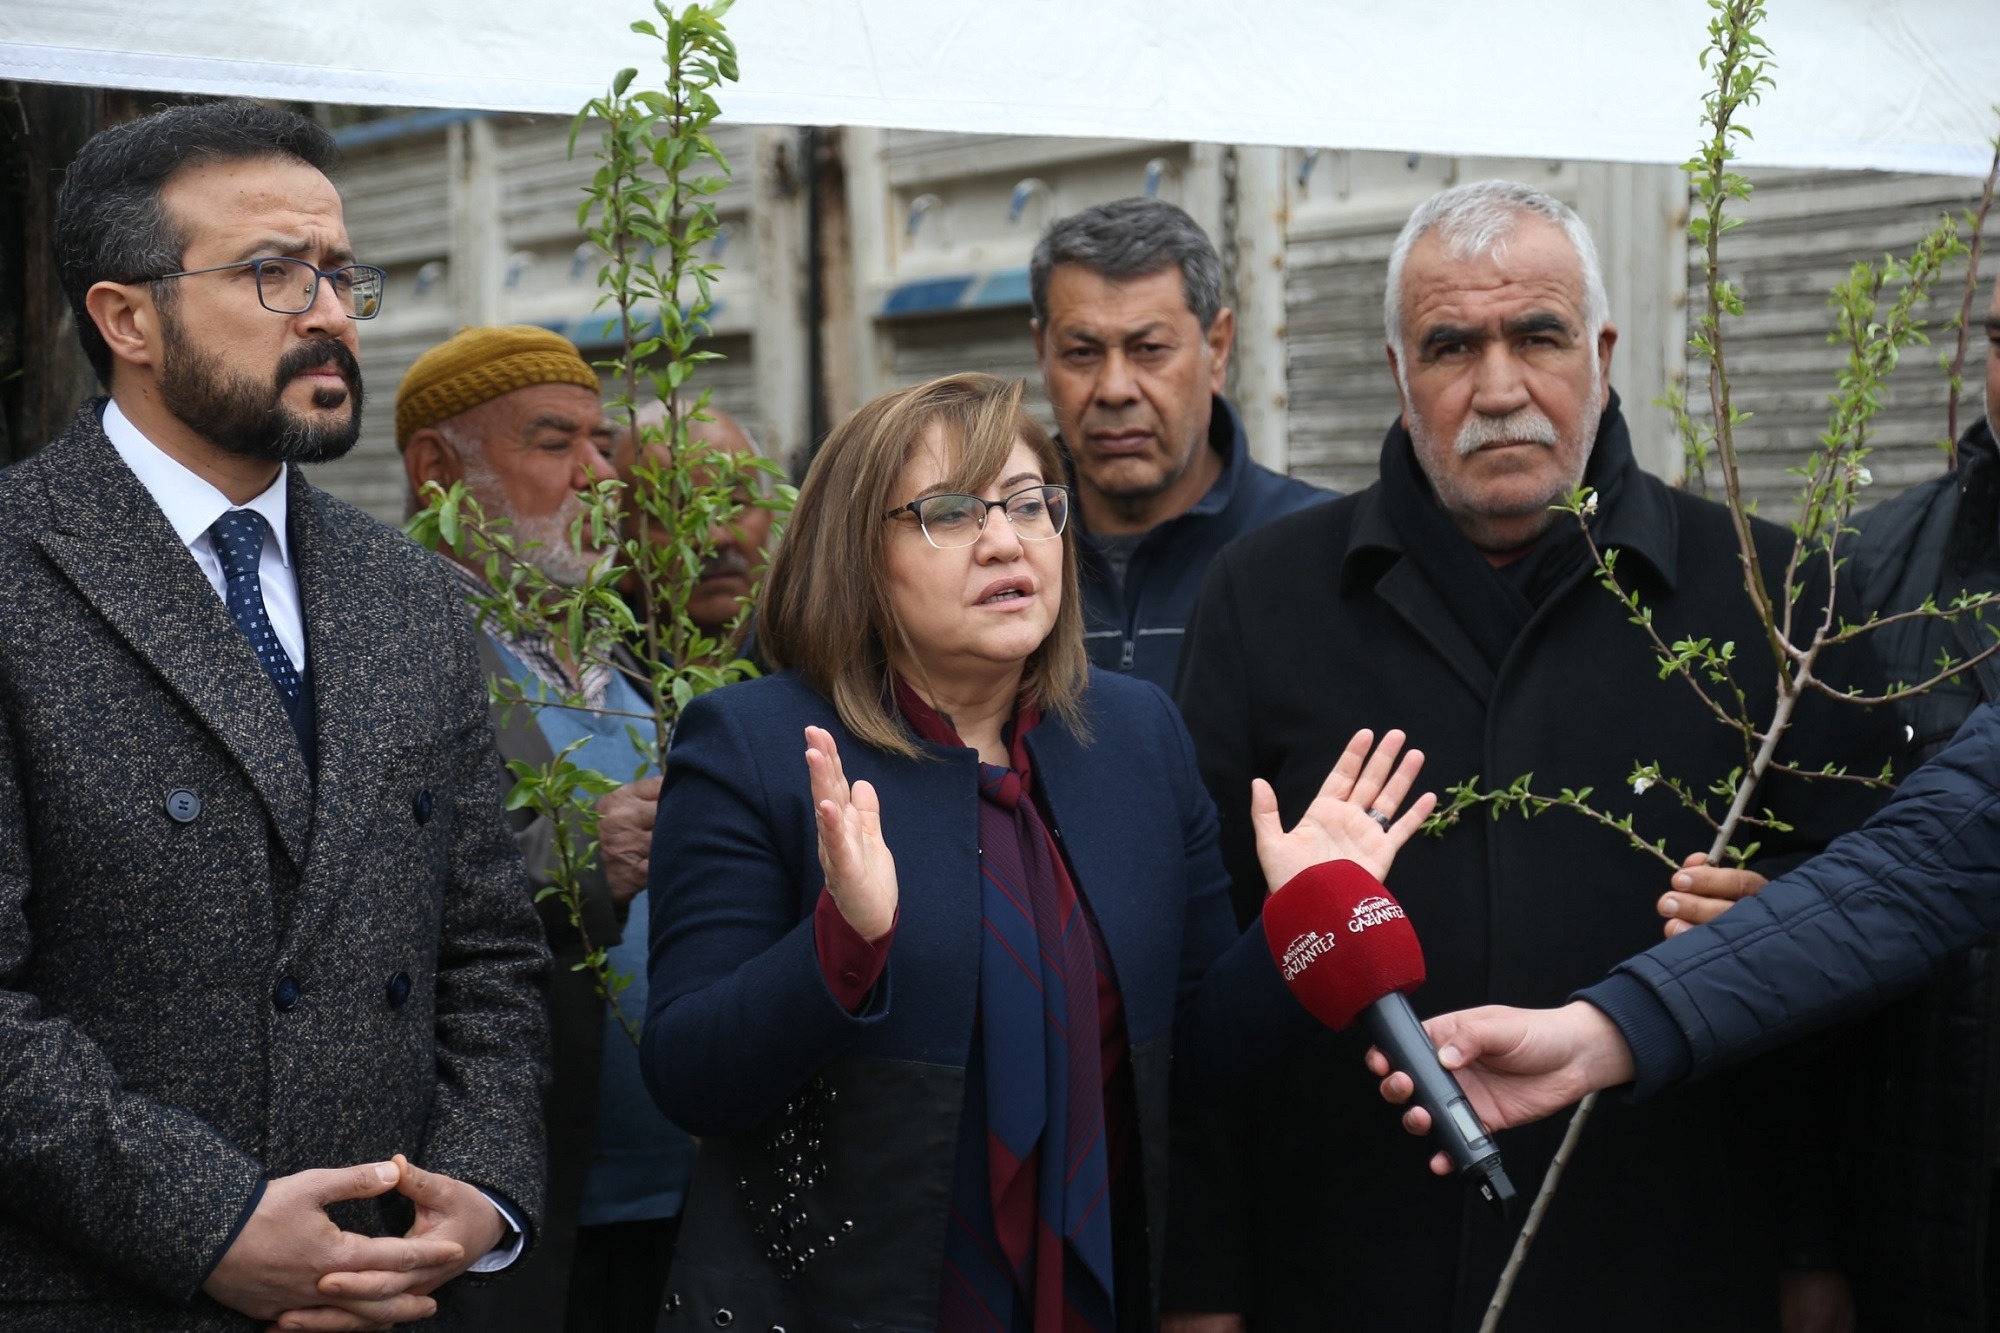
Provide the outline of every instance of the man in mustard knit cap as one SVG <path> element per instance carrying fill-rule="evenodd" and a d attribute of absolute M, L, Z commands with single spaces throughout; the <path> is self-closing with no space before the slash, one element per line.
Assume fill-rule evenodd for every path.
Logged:
<path fill-rule="evenodd" d="M 555 1069 L 550 1099 L 550 1189 L 542 1242 L 513 1279 L 473 1294 L 472 1324 L 484 1331 L 652 1331 L 694 1154 L 693 1142 L 660 1114 L 640 1080 L 635 1048 L 597 996 L 588 972 L 572 970 L 585 948 L 559 899 L 539 904 L 555 963 L 548 982 Z M 584 488 L 610 475 L 611 429 L 599 401 L 599 378 L 571 343 L 547 329 L 517 326 L 466 329 L 417 359 L 397 391 L 396 433 L 416 505 L 426 484 L 462 481 L 487 517 L 505 519 L 528 560 L 559 584 L 579 584 L 603 552 L 578 548 L 570 535 Z M 578 740 L 574 762 L 621 779 L 635 777 L 640 761 L 627 736 L 628 713 L 650 714 L 652 705 L 622 673 L 597 664 L 579 671 L 547 638 L 513 635 L 489 623 L 479 642 L 488 675 L 511 680 L 526 696 L 582 697 L 589 710 L 519 707 L 492 711 L 501 757 L 539 765 Z M 629 781 L 599 801 L 602 866 L 583 882 L 585 932 L 592 947 L 610 947 L 612 968 L 635 979 L 619 1000 L 625 1014 L 643 1014 L 646 968 L 645 881 L 659 778 Z M 553 881 L 550 821 L 519 810 L 514 831 L 537 892 Z M 493 595 L 478 570 L 452 564 L 468 598 Z"/>

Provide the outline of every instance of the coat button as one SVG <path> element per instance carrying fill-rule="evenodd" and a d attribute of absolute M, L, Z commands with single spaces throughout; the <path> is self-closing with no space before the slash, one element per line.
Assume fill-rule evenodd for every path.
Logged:
<path fill-rule="evenodd" d="M 294 1007 L 301 995 L 301 988 L 298 982 L 289 976 L 279 979 L 273 993 L 273 1004 L 279 1011 L 286 1011 Z"/>
<path fill-rule="evenodd" d="M 175 822 L 188 823 L 198 818 L 202 809 L 202 802 L 195 792 L 185 789 L 175 789 L 169 793 L 166 799 L 166 809 L 169 815 Z"/>
<path fill-rule="evenodd" d="M 420 789 L 415 795 L 413 802 L 413 811 L 416 822 L 420 825 L 427 824 L 432 817 L 434 808 L 432 796 L 427 789 Z"/>
<path fill-rule="evenodd" d="M 399 971 L 389 978 L 386 984 L 386 997 L 390 1008 L 400 1008 L 408 999 L 411 989 L 411 980 L 407 973 Z"/>
<path fill-rule="evenodd" d="M 713 1315 L 713 1322 L 717 1327 L 726 1328 L 731 1326 L 734 1321 L 734 1314 L 727 1308 L 718 1308 Z"/>

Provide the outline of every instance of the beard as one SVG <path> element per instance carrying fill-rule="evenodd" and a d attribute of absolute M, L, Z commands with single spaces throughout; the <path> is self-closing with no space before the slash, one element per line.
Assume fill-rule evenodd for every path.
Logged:
<path fill-rule="evenodd" d="M 515 558 L 535 568 L 560 587 L 572 588 L 583 584 L 607 550 L 587 548 L 580 550 L 570 534 L 580 518 L 584 518 L 588 510 L 581 496 L 570 493 L 554 513 L 524 518 L 513 510 L 496 470 L 487 464 L 477 445 L 447 436 L 458 456 L 466 489 L 487 518 L 504 520 L 515 543 Z M 580 531 L 585 541 L 591 536 L 587 520 Z"/>
<path fill-rule="evenodd" d="M 339 341 L 317 338 L 286 351 L 269 381 L 226 369 L 219 358 L 195 348 L 175 321 L 162 313 L 161 403 L 188 428 L 228 454 L 265 462 L 308 464 L 332 461 L 349 453 L 360 433 L 363 392 L 360 370 L 352 353 Z M 281 401 L 285 388 L 301 375 L 330 365 L 341 374 L 345 389 L 316 388 L 313 403 L 330 411 L 350 399 L 352 405 L 344 420 L 322 422 L 298 416 Z"/>
<path fill-rule="evenodd" d="M 577 587 L 587 580 L 592 569 L 604 555 L 603 551 L 587 549 L 579 550 L 571 535 L 573 524 L 586 513 L 581 497 L 571 495 L 555 513 L 532 519 L 515 517 L 510 520 L 513 531 L 519 542 L 518 553 L 523 560 L 537 568 L 553 582 L 563 587 Z M 587 522 L 582 535 L 588 540 L 589 530 Z M 538 544 L 532 549 L 525 549 L 530 542 Z"/>

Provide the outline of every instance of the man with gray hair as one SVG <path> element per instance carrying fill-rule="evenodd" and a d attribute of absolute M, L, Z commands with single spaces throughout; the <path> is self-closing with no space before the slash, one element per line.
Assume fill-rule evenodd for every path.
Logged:
<path fill-rule="evenodd" d="M 1334 497 L 1329 493 L 1254 463 L 1240 417 L 1222 395 L 1233 337 L 1233 312 L 1222 303 L 1222 263 L 1205 233 L 1184 211 L 1163 201 L 1132 197 L 1084 210 L 1056 221 L 1041 239 L 1031 261 L 1032 335 L 1045 389 L 1072 467 L 1080 529 L 1088 646 L 1094 664 L 1172 687 L 1186 619 L 1210 560 L 1227 542 L 1273 518 Z"/>
<path fill-rule="evenodd" d="M 1640 471 L 1610 378 L 1616 338 L 1591 237 L 1570 208 L 1535 188 L 1491 180 L 1450 188 L 1414 211 L 1390 258 L 1385 349 L 1403 409 L 1384 441 L 1377 485 L 1246 536 L 1215 560 L 1190 624 L 1180 694 L 1248 922 L 1260 904 L 1248 808 L 1252 779 L 1271 781 L 1287 819 L 1303 811 L 1314 781 L 1356 729 L 1402 727 L 1425 754 L 1427 783 L 1497 787 L 1529 774 L 1536 792 L 1592 789 L 1591 802 L 1679 854 L 1708 847 L 1713 828 L 1685 805 L 1631 777 L 1638 760 L 1704 785 L 1743 763 L 1742 743 L 1679 680 L 1662 678 L 1648 639 L 1598 582 L 1578 519 L 1550 507 L 1581 486 L 1591 535 L 1647 609 L 1659 636 L 1759 644 L 1766 638 L 1744 589 L 1728 511 Z M 1806 1142 L 1781 1109 L 1817 1072 L 1769 1062 L 1645 1106 L 1605 1105 L 1584 1139 L 1508 1309 L 1509 1326 L 1540 1330 L 1753 1330 L 1788 1329 L 1837 1328 L 1845 1296 L 1823 1207 L 1790 1182 L 1824 1174 L 1831 1147 Z M 1476 1328 L 1517 1232 L 1454 1181 L 1420 1184 L 1398 1127 L 1353 1068 L 1366 1039 L 1331 1033 L 1254 1092 L 1247 1211 L 1177 1236 L 1166 1280 L 1169 1307 L 1215 1315 L 1181 1327 L 1320 1329 L 1329 1324 L 1442 1333 Z M 1561 811 L 1531 820 L 1476 811 L 1400 856 L 1392 886 L 1424 942 L 1430 979 L 1414 999 L 1426 1014 L 1488 1002 L 1552 1005 L 1657 937 L 1666 868 L 1616 830 Z M 1783 867 L 1864 819 L 1875 800 L 1863 787 L 1777 778 L 1758 794 L 1773 816 L 1757 860 Z M 1887 722 L 1821 703 L 1798 711 L 1785 763 L 1877 771 L 1890 747 Z M 1561 1124 L 1503 1133 L 1508 1171 L 1530 1194 L 1561 1138 Z M 1758 717 L 1773 708 L 1771 672 L 1744 670 L 1739 682 Z M 1756 524 L 1766 569 L 1784 569 L 1790 533 Z M 1871 661 L 1849 652 L 1834 679 L 1866 687 L 1879 677 Z M 1694 1134 L 1707 1146 L 1660 1169 L 1664 1148 Z"/>

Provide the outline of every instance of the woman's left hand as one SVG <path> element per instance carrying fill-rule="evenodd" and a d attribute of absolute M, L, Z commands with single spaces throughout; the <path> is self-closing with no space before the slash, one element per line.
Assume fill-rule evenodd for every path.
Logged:
<path fill-rule="evenodd" d="M 1398 850 L 1418 828 L 1436 804 L 1435 793 L 1422 793 L 1399 819 L 1394 817 L 1423 764 L 1423 753 L 1411 749 L 1397 764 L 1406 736 L 1399 730 L 1390 730 L 1376 747 L 1372 731 L 1357 731 L 1300 820 L 1289 832 L 1283 829 L 1274 790 L 1261 778 L 1252 781 L 1251 815 L 1258 856 L 1267 881 L 1267 892 L 1273 892 L 1309 866 L 1337 859 L 1353 860 L 1379 879 L 1385 879 Z"/>

